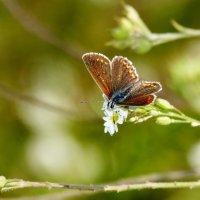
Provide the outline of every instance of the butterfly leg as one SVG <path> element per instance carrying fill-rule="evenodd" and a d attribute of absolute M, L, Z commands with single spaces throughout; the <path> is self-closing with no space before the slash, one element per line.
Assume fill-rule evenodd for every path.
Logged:
<path fill-rule="evenodd" d="M 109 100 L 107 106 L 108 108 L 109 109 L 113 109 L 115 106 L 115 102 L 110 100 L 110 102 Z"/>

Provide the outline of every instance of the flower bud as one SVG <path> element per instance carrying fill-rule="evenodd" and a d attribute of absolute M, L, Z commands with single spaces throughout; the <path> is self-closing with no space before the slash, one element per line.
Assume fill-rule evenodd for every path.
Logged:
<path fill-rule="evenodd" d="M 143 108 L 138 107 L 138 108 L 135 109 L 134 113 L 138 115 L 141 115 L 146 113 L 147 111 Z"/>
<path fill-rule="evenodd" d="M 156 119 L 156 123 L 160 125 L 168 125 L 172 123 L 172 120 L 168 117 L 159 117 Z"/>
<path fill-rule="evenodd" d="M 174 107 L 166 100 L 159 98 L 157 98 L 155 102 L 155 104 L 161 108 L 166 109 L 164 110 L 174 109 Z"/>
<path fill-rule="evenodd" d="M 0 176 L 0 190 L 3 186 L 4 188 L 4 184 L 5 185 L 7 181 L 5 177 L 4 176 Z"/>
<path fill-rule="evenodd" d="M 112 32 L 113 40 L 107 44 L 114 46 L 115 48 L 122 49 L 129 47 L 136 51 L 138 53 L 144 53 L 148 51 L 152 48 L 152 42 L 150 38 L 151 33 L 150 31 L 137 12 L 134 8 L 128 5 L 124 5 L 125 16 L 120 18 L 118 22 L 118 26 Z"/>
<path fill-rule="evenodd" d="M 131 119 L 130 117 L 130 122 L 135 122 L 136 121 L 136 117 L 132 117 Z"/>
<path fill-rule="evenodd" d="M 140 17 L 138 13 L 135 8 L 131 6 L 126 4 L 127 5 L 124 5 L 125 14 L 128 20 L 129 19 L 130 21 L 133 25 L 133 27 L 137 27 L 137 29 L 139 29 L 145 34 L 149 34 L 150 32 L 150 31 L 146 25 Z"/>
<path fill-rule="evenodd" d="M 143 33 L 139 33 L 135 32 L 134 34 L 134 38 L 133 36 L 132 41 L 130 39 L 131 43 L 131 48 L 136 52 L 140 54 L 148 52 L 153 46 L 152 43 L 148 37 L 143 35 Z"/>
<path fill-rule="evenodd" d="M 150 110 L 150 115 L 154 117 L 159 115 L 161 113 L 159 111 L 155 110 Z"/>
<path fill-rule="evenodd" d="M 200 123 L 198 122 L 193 122 L 192 121 L 191 126 L 194 127 L 200 126 Z"/>
<path fill-rule="evenodd" d="M 130 33 L 131 30 L 132 32 L 132 26 L 131 22 L 127 19 L 123 17 L 123 19 L 122 17 L 119 21 L 119 27 L 115 28 L 112 32 L 112 36 L 117 40 L 124 40 L 128 38 Z"/>

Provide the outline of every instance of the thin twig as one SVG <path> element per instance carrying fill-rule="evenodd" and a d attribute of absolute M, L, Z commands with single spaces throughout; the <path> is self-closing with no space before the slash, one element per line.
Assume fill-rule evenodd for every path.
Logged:
<path fill-rule="evenodd" d="M 64 108 L 54 105 L 48 103 L 34 97 L 24 94 L 23 94 L 16 90 L 5 85 L 1 83 L 0 84 L 0 96 L 1 96 L 9 100 L 14 101 L 21 101 L 26 102 L 39 107 L 43 109 L 48 110 L 52 112 L 52 111 L 56 113 L 63 114 L 67 116 L 72 116 L 72 112 Z"/>
<path fill-rule="evenodd" d="M 191 189 L 195 188 L 200 187 L 200 181 L 192 181 L 190 182 L 151 182 L 136 184 L 118 185 L 109 185 L 104 187 L 103 191 L 121 192 L 123 191 L 134 190 L 151 189 L 170 189 L 187 188 Z"/>
<path fill-rule="evenodd" d="M 17 1 L 13 0 L 2 0 L 3 3 L 7 8 L 10 12 L 26 30 L 32 33 L 37 36 L 41 39 L 49 43 L 62 50 L 66 53 L 74 58 L 79 59 L 80 59 L 82 54 L 83 50 L 74 45 L 72 45 L 58 38 L 55 34 L 45 27 L 33 16 L 19 5 Z M 23 94 L 11 88 L 0 83 L 0 95 L 10 100 L 18 100 L 26 102 L 33 104 L 50 111 L 56 112 L 67 115 L 72 114 L 70 111 L 55 105 L 52 105 L 36 98 L 34 97 Z"/>
<path fill-rule="evenodd" d="M 60 200 L 79 197 L 86 195 L 92 195 L 97 193 L 92 193 L 89 191 L 78 191 L 80 190 L 75 191 L 71 190 L 71 191 L 66 190 L 64 191 L 59 191 L 55 193 L 50 193 L 49 195 L 49 193 L 41 195 L 33 196 L 21 197 L 7 198 L 6 196 L 6 200 L 53 200 L 57 199 L 55 200 Z"/>
<path fill-rule="evenodd" d="M 118 185 L 134 183 L 155 182 L 167 181 L 184 180 L 190 178 L 196 178 L 194 179 L 200 178 L 200 172 L 196 171 L 170 171 L 172 172 L 160 173 L 153 173 L 148 175 L 144 175 L 136 177 L 131 177 L 121 180 L 110 183 L 108 184 L 111 185 Z M 88 195 L 95 194 L 98 192 L 92 193 L 89 191 L 77 190 L 75 191 L 65 191 L 52 194 L 47 194 L 34 197 L 28 197 L 10 198 L 6 198 L 9 200 L 48 200 L 46 199 L 51 200 L 57 199 L 57 200 L 66 198 L 82 196 L 83 195 Z"/>
<path fill-rule="evenodd" d="M 136 177 L 131 177 L 117 181 L 118 182 L 112 182 L 115 184 L 124 184 L 137 183 L 150 182 L 167 181 L 181 180 L 191 178 L 196 178 L 194 179 L 200 178 L 200 172 L 198 171 L 170 171 L 172 172 L 160 173 L 154 173 L 147 175 L 143 175 Z"/>
<path fill-rule="evenodd" d="M 93 185 L 73 184 L 52 183 L 48 182 L 35 182 L 20 180 L 10 180 L 8 179 L 2 187 L 1 185 L 1 192 L 9 191 L 18 189 L 31 188 L 43 188 L 54 189 L 59 188 L 75 190 L 87 191 L 100 192 L 119 192 L 131 190 L 135 190 L 154 189 L 168 189 L 187 188 L 191 188 L 189 189 L 195 188 L 199 188 L 200 186 L 200 181 L 195 181 L 175 182 L 150 182 L 131 184 L 123 184 L 119 185 L 115 184 L 101 185 Z"/>
<path fill-rule="evenodd" d="M 49 43 L 62 50 L 66 53 L 74 58 L 79 59 L 81 58 L 81 54 L 82 55 L 84 50 L 74 45 L 64 42 L 66 41 L 61 40 L 51 31 L 42 25 L 37 19 L 24 9 L 14 0 L 2 0 L 3 3 L 7 8 L 10 12 L 26 30 L 32 33 L 37 36 L 41 39 Z"/>

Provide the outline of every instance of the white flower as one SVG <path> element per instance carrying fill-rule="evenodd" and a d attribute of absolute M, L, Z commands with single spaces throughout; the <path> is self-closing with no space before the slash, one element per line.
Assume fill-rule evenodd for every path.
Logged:
<path fill-rule="evenodd" d="M 116 123 L 115 125 L 110 119 L 106 119 L 106 122 L 104 123 L 105 129 L 104 127 L 104 132 L 107 133 L 107 132 L 110 133 L 111 137 L 115 132 L 118 132 L 118 128 Z"/>
<path fill-rule="evenodd" d="M 126 121 L 128 114 L 128 110 L 125 109 L 115 105 L 115 106 L 112 110 L 108 108 L 108 103 L 107 99 L 104 98 L 105 100 L 103 104 L 102 110 L 104 110 L 104 114 L 105 116 L 103 117 L 105 129 L 104 130 L 105 133 L 109 132 L 111 136 L 112 135 L 116 132 L 118 132 L 118 129 L 117 124 L 123 124 L 124 121 Z"/>
<path fill-rule="evenodd" d="M 105 116 L 103 118 L 105 122 L 104 123 L 105 128 L 104 131 L 105 133 L 109 132 L 110 134 L 111 135 L 112 135 L 116 132 L 118 132 L 118 128 L 116 123 L 115 120 L 114 112 L 110 110 L 105 109 L 104 112 Z"/>
<path fill-rule="evenodd" d="M 128 110 L 123 108 L 117 107 L 116 113 L 117 111 L 118 115 L 118 119 L 117 123 L 119 124 L 123 124 L 123 123 L 126 119 L 128 116 Z"/>

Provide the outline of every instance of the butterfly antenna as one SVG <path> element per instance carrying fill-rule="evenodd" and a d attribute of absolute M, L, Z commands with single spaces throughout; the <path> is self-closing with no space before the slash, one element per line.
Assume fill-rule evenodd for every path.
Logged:
<path fill-rule="evenodd" d="M 98 100 L 99 101 L 94 100 L 92 101 L 80 101 L 81 104 L 85 104 L 94 102 L 94 103 L 98 102 L 99 103 L 103 103 L 105 101 L 100 100 L 102 101 Z"/>

